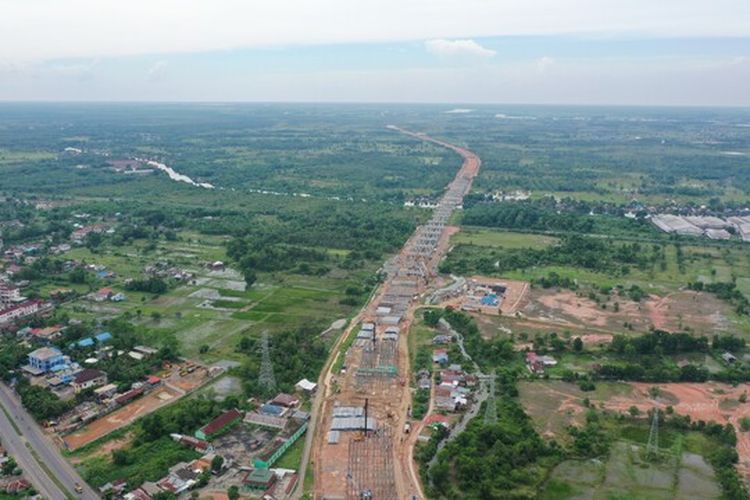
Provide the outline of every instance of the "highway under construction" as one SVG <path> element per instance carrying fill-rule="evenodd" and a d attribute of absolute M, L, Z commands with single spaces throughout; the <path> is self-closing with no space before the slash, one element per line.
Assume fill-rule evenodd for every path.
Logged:
<path fill-rule="evenodd" d="M 336 374 L 332 370 L 336 363 L 330 362 L 328 372 L 322 376 L 321 404 L 315 426 L 312 454 L 315 482 L 314 497 L 321 499 L 367 499 L 422 498 L 422 490 L 409 448 L 412 444 L 403 437 L 410 421 L 411 395 L 409 385 L 410 375 L 407 336 L 415 308 L 421 301 L 421 297 L 435 285 L 438 263 L 447 250 L 452 228 L 448 224 L 454 211 L 460 208 L 481 165 L 479 157 L 466 149 L 394 126 L 388 126 L 391 130 L 453 150 L 464 159 L 456 176 L 446 189 L 428 221 L 417 228 L 399 253 L 384 265 L 385 279 L 377 292 L 343 335 L 357 335 L 353 343 L 339 342 L 330 360 L 343 357 L 342 369 Z M 342 353 L 340 346 L 351 345 Z"/>

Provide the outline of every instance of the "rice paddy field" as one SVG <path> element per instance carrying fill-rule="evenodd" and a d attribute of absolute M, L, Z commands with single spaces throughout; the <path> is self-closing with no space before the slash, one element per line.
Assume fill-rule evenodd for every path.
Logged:
<path fill-rule="evenodd" d="M 645 449 L 641 444 L 625 441 L 618 441 L 613 445 L 609 458 L 605 461 L 594 459 L 582 461 L 570 460 L 563 462 L 554 469 L 541 496 L 544 500 L 573 499 L 616 499 L 620 500 L 695 499 L 706 500 L 719 498 L 721 493 L 713 470 L 701 455 L 680 450 L 684 444 L 675 444 L 675 454 L 654 463 L 644 459 Z"/>

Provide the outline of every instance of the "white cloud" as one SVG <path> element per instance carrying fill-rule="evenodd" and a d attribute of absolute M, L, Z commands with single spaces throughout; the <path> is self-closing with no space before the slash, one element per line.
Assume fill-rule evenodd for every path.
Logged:
<path fill-rule="evenodd" d="M 92 59 L 94 60 L 66 63 L 60 62 L 51 65 L 48 69 L 56 76 L 62 78 L 72 78 L 81 81 L 90 80 L 94 78 L 97 67 L 100 63 L 99 58 Z"/>
<path fill-rule="evenodd" d="M 546 56 L 544 56 L 537 60 L 537 70 L 539 74 L 546 74 L 549 69 L 555 62 L 553 58 Z"/>
<path fill-rule="evenodd" d="M 750 36 L 750 2 L 743 0 L 527 0 L 286 0 L 260 1 L 230 0 L 0 0 L 0 61 L 20 61 L 178 53 L 294 45 L 411 41 L 439 39 L 468 39 L 494 36 L 571 34 L 584 36 L 679 37 L 711 37 Z"/>
<path fill-rule="evenodd" d="M 442 66 L 425 68 L 272 72 L 260 72 L 219 79 L 210 71 L 198 71 L 189 78 L 166 78 L 157 86 L 143 79 L 142 73 L 97 74 L 95 79 L 82 81 L 73 76 L 64 79 L 56 73 L 38 73 L 6 78 L 0 72 L 0 98 L 12 95 L 15 100 L 60 100 L 217 101 L 251 101 L 410 102 L 443 102 L 462 103 L 461 108 L 475 108 L 474 115 L 483 112 L 472 103 L 607 104 L 630 105 L 707 105 L 750 106 L 750 95 L 746 82 L 750 80 L 750 61 L 742 62 L 732 57 L 700 59 L 657 57 L 638 61 L 603 58 L 594 60 L 556 59 L 553 68 L 554 78 L 539 73 L 537 61 L 506 61 L 500 65 L 474 65 L 467 67 Z M 531 119 L 500 109 L 506 114 L 505 119 Z M 181 74 L 176 62 L 170 61 L 169 70 Z"/>
<path fill-rule="evenodd" d="M 488 49 L 482 46 L 473 40 L 468 39 L 462 40 L 456 40 L 437 39 L 425 41 L 425 48 L 432 54 L 443 57 L 460 56 L 485 57 L 493 57 L 496 53 L 494 50 Z"/>
<path fill-rule="evenodd" d="M 164 71 L 168 63 L 164 60 L 158 60 L 150 67 L 147 73 L 147 77 L 149 81 L 157 81 L 161 79 L 164 75 Z"/>

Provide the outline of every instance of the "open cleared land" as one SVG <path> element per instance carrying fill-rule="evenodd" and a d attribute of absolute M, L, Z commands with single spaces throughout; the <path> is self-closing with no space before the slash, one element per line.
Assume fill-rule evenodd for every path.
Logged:
<path fill-rule="evenodd" d="M 647 332 L 653 328 L 672 332 L 687 331 L 709 336 L 719 333 L 737 333 L 746 331 L 747 321 L 737 315 L 731 305 L 708 293 L 689 291 L 674 292 L 663 297 L 652 295 L 638 302 L 625 297 L 611 297 L 606 308 L 589 298 L 573 291 L 561 289 L 544 289 L 536 287 L 531 289 L 514 315 L 494 316 L 474 314 L 483 334 L 488 338 L 497 336 L 506 337 L 512 334 L 526 333 L 532 336 L 538 333 L 566 332 L 573 336 L 581 336 L 584 343 L 592 345 L 610 342 L 614 334 L 636 335 Z"/>

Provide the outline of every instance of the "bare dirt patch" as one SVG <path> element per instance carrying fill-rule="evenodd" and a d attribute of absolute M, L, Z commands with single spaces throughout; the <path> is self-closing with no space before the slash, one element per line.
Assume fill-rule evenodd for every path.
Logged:
<path fill-rule="evenodd" d="M 91 442 L 102 437 L 119 428 L 129 425 L 142 416 L 148 414 L 180 397 L 180 393 L 168 387 L 164 386 L 159 388 L 137 400 L 103 417 L 92 422 L 82 429 L 62 438 L 67 448 L 72 451 L 82 447 Z"/>
<path fill-rule="evenodd" d="M 587 397 L 596 408 L 615 394 L 628 394 L 633 390 L 628 384 L 620 383 L 598 383 L 595 391 L 589 392 L 581 391 L 577 385 L 561 381 L 527 382 L 519 382 L 520 400 L 528 413 L 532 418 L 539 433 L 547 437 L 562 437 L 566 428 L 572 425 L 582 425 L 586 408 L 582 402 Z"/>
<path fill-rule="evenodd" d="M 527 382 L 519 384 L 522 403 L 543 435 L 556 436 L 568 425 L 582 423 L 584 409 L 583 398 L 589 398 L 593 405 L 606 410 L 627 413 L 631 407 L 637 407 L 643 415 L 655 407 L 663 411 L 670 405 L 676 414 L 689 415 L 693 421 L 715 422 L 721 424 L 731 423 L 737 430 L 737 449 L 742 467 L 750 464 L 750 433 L 740 431 L 739 419 L 750 416 L 750 403 L 738 403 L 742 394 L 750 394 L 750 384 L 740 384 L 735 387 L 725 384 L 712 382 L 706 383 L 598 383 L 596 391 L 584 393 L 575 385 L 559 381 L 544 382 Z"/>
<path fill-rule="evenodd" d="M 732 325 L 730 320 L 731 306 L 709 294 L 690 291 L 675 292 L 664 297 L 650 296 L 639 302 L 633 301 L 626 297 L 612 296 L 604 307 L 590 298 L 578 295 L 573 290 L 531 289 L 528 301 L 520 310 L 523 318 L 529 321 L 559 327 L 592 329 L 604 332 L 619 332 L 627 322 L 636 331 L 648 331 L 651 327 L 668 331 L 682 331 L 689 327 L 696 331 L 728 331 Z"/>
<path fill-rule="evenodd" d="M 750 384 L 739 384 L 736 388 L 726 384 L 716 383 L 675 383 L 659 384 L 631 383 L 634 389 L 631 397 L 623 398 L 617 396 L 604 404 L 607 409 L 622 411 L 625 407 L 635 406 L 644 411 L 654 407 L 665 409 L 666 405 L 658 399 L 653 399 L 649 393 L 649 387 L 657 386 L 662 393 L 666 392 L 674 396 L 677 401 L 671 405 L 676 413 L 690 416 L 693 421 L 702 420 L 706 422 L 713 421 L 723 425 L 730 422 L 739 431 L 739 420 L 745 417 L 750 417 L 750 403 L 739 403 L 739 399 L 742 394 L 750 393 Z M 738 431 L 737 451 L 740 457 L 740 465 L 747 466 L 750 462 L 750 435 L 746 432 Z"/>
<path fill-rule="evenodd" d="M 134 433 L 130 432 L 123 437 L 105 442 L 94 451 L 84 456 L 73 456 L 70 458 L 70 462 L 75 465 L 89 459 L 101 456 L 105 456 L 109 457 L 111 453 L 116 450 L 121 449 L 128 445 L 134 437 Z"/>
<path fill-rule="evenodd" d="M 207 382 L 209 378 L 208 368 L 187 363 L 172 366 L 162 385 L 140 398 L 90 423 L 85 427 L 62 438 L 67 449 L 73 451 L 120 428 L 130 425 L 139 418 L 173 402 Z M 188 373 L 190 366 L 192 371 Z"/>
<path fill-rule="evenodd" d="M 576 336 L 576 338 L 580 338 L 584 345 L 588 346 L 601 345 L 608 344 L 612 342 L 613 338 L 613 334 L 587 334 L 580 336 Z"/>

